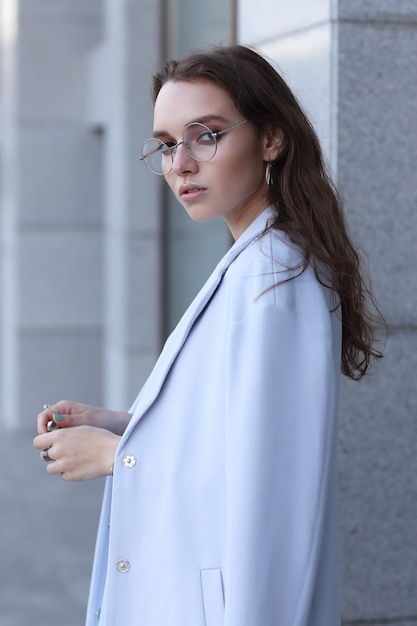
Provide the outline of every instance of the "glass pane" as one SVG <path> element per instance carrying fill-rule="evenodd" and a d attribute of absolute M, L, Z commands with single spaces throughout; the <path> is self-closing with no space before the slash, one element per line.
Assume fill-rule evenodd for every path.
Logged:
<path fill-rule="evenodd" d="M 166 334 L 170 332 L 214 268 L 231 244 L 231 237 L 227 227 L 222 219 L 204 223 L 194 223 L 171 194 L 167 193 L 165 207 L 166 239 L 167 243 L 165 275 L 166 281 L 165 289 L 166 307 Z M 212 0 L 208 2 L 192 0 L 168 0 L 166 17 L 167 47 L 165 58 L 173 58 L 181 56 L 185 53 L 212 45 L 231 43 L 232 23 L 232 0 Z"/>

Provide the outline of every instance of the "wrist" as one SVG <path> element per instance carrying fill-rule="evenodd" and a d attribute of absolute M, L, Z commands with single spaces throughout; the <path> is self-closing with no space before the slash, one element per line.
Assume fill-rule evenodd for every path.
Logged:
<path fill-rule="evenodd" d="M 132 416 L 130 413 L 120 411 L 114 413 L 114 417 L 112 427 L 112 432 L 119 436 L 123 435 L 129 423 Z"/>
<path fill-rule="evenodd" d="M 102 462 L 101 460 L 103 475 L 107 477 L 113 476 L 115 462 L 117 449 L 121 439 L 121 436 L 117 435 L 113 432 L 105 430 L 103 431 L 106 438 L 105 446 L 102 451 Z"/>

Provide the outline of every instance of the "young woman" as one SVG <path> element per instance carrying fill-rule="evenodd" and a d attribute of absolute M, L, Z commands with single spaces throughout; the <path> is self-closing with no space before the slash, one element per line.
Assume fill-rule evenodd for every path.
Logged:
<path fill-rule="evenodd" d="M 39 413 L 36 443 L 51 475 L 60 472 L 64 480 L 78 480 L 113 474 L 107 481 L 98 536 L 87 620 L 87 626 L 333 626 L 339 624 L 337 524 L 337 423 L 340 372 L 358 380 L 379 353 L 374 347 L 373 317 L 364 304 L 373 301 L 362 281 L 357 254 L 347 234 L 339 200 L 326 173 L 317 137 L 288 86 L 267 61 L 249 48 L 235 46 L 217 48 L 166 63 L 154 79 L 154 134 L 144 145 L 142 159 L 152 172 L 162 176 L 192 219 L 202 221 L 222 216 L 236 239 L 169 338 L 152 373 L 128 413 L 108 411 L 64 400 Z M 48 433 L 47 422 L 53 419 L 62 428 Z"/>

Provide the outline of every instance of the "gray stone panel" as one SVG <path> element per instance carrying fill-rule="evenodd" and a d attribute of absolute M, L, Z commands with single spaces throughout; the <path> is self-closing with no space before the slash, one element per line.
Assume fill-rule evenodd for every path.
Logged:
<path fill-rule="evenodd" d="M 19 410 L 22 428 L 30 426 L 39 411 L 45 403 L 53 403 L 61 399 L 69 399 L 100 406 L 102 395 L 102 335 L 99 330 L 79 331 L 68 329 L 67 332 L 22 333 L 20 339 L 20 383 L 21 393 Z"/>
<path fill-rule="evenodd" d="M 160 234 L 161 221 L 160 208 L 163 190 L 167 186 L 163 178 L 152 174 L 140 160 L 143 142 L 153 134 L 153 106 L 150 93 L 151 85 L 151 73 L 153 69 L 146 58 L 146 68 L 144 56 L 139 50 L 139 54 L 131 54 L 129 61 L 130 76 L 139 78 L 131 80 L 130 89 L 131 97 L 128 102 L 128 130 L 127 153 L 128 217 L 130 229 L 142 233 Z"/>
<path fill-rule="evenodd" d="M 155 26 L 160 21 L 160 7 L 157 2 L 131 2 L 126 4 L 126 44 L 127 48 L 126 59 L 126 72 L 129 96 L 126 101 L 127 119 L 127 140 L 126 144 L 127 156 L 128 217 L 130 230 L 155 235 L 160 232 L 160 209 L 161 199 L 160 188 L 163 182 L 148 171 L 145 165 L 139 161 L 142 144 L 153 133 L 153 105 L 151 97 L 152 74 L 158 66 L 158 60 L 160 56 L 160 41 L 156 35 L 149 37 L 149 33 L 155 33 Z"/>
<path fill-rule="evenodd" d="M 81 17 L 96 16 L 98 15 L 104 0 L 19 0 L 19 10 L 20 14 L 30 18 L 37 17 L 50 17 L 55 16 L 61 19 L 67 17 L 77 16 Z"/>
<path fill-rule="evenodd" d="M 417 228 L 416 216 L 417 198 L 416 172 L 417 154 L 417 83 L 415 79 L 417 63 L 417 25 L 350 23 L 339 25 L 339 83 L 338 108 L 339 130 L 338 181 L 345 196 L 349 221 L 355 235 L 369 253 L 377 295 L 384 313 L 391 323 L 408 325 L 417 323 L 417 257 L 416 250 Z"/>
<path fill-rule="evenodd" d="M 262 53 L 274 61 L 279 71 L 299 100 L 314 126 L 329 164 L 333 160 L 336 149 L 333 119 L 334 93 L 334 65 L 333 42 L 334 34 L 331 22 L 325 22 L 315 27 L 298 31 L 288 37 L 279 37 L 262 46 Z"/>
<path fill-rule="evenodd" d="M 263 0 L 255 2 L 251 0 L 240 0 L 238 15 L 238 41 L 244 44 L 259 44 L 279 36 L 291 34 L 297 30 L 313 27 L 318 24 L 330 21 L 332 0 L 300 0 L 290 3 L 286 0 Z"/>
<path fill-rule="evenodd" d="M 147 138 L 152 132 L 152 125 L 151 121 L 143 131 L 137 133 L 138 140 L 136 145 L 131 151 L 128 166 L 130 173 L 128 182 L 129 196 L 128 217 L 131 232 L 135 231 L 142 236 L 145 234 L 151 236 L 160 235 L 161 209 L 161 201 L 163 189 L 166 184 L 162 177 L 158 177 L 147 170 L 145 165 L 139 161 L 143 140 Z"/>
<path fill-rule="evenodd" d="M 417 17 L 417 6 L 415 0 L 338 0 L 338 19 L 367 20 L 383 20 L 396 21 L 415 20 Z"/>
<path fill-rule="evenodd" d="M 417 535 L 416 531 L 417 507 L 416 488 L 417 460 L 417 332 L 403 330 L 389 336 L 383 361 L 379 364 L 376 376 L 370 376 L 359 383 L 347 382 L 343 385 L 340 436 L 340 501 L 342 606 L 344 619 L 349 620 L 393 618 L 401 621 L 401 616 L 417 616 Z"/>
<path fill-rule="evenodd" d="M 21 321 L 21 327 L 33 329 L 56 329 L 69 327 L 76 328 L 97 327 L 102 324 L 102 244 L 100 232 L 78 231 L 35 231 L 21 233 L 20 280 L 20 300 L 19 304 Z"/>
<path fill-rule="evenodd" d="M 55 126 L 40 126 L 25 126 L 21 131 L 19 139 L 20 161 L 20 222 L 25 226 L 70 227 L 76 226 L 97 227 L 101 221 L 102 193 L 102 145 L 101 136 L 77 125 Z"/>
<path fill-rule="evenodd" d="M 49 124 L 55 119 L 70 121 L 84 119 L 86 115 L 86 71 L 84 66 L 86 54 L 99 41 L 100 31 L 97 19 L 66 19 L 62 20 L 46 19 L 27 19 L 21 18 L 20 25 L 19 48 L 18 52 L 21 71 L 18 80 L 18 100 L 19 116 L 26 121 L 37 119 Z"/>
<path fill-rule="evenodd" d="M 155 347 L 160 344 L 162 309 L 156 310 L 155 303 L 159 301 L 160 295 L 161 255 L 160 245 L 157 236 L 151 235 L 131 238 L 129 244 L 128 270 L 129 280 L 129 290 L 128 327 L 129 345 L 131 349 L 153 350 L 155 354 Z"/>
<path fill-rule="evenodd" d="M 358 620 L 350 621 L 342 621 L 342 626 L 417 626 L 417 617 L 414 621 L 414 619 L 404 621 L 390 620 L 382 619 L 381 621 L 377 619 L 370 622 L 368 621 L 356 621 Z"/>

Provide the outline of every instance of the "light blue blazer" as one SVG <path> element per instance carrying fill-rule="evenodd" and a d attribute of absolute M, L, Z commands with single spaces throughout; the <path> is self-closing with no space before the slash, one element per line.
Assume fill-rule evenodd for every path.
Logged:
<path fill-rule="evenodd" d="M 286 281 L 301 258 L 297 250 L 281 233 L 271 230 L 262 235 L 270 213 L 268 209 L 253 222 L 226 254 L 167 341 L 160 358 L 132 408 L 133 416 L 117 451 L 113 477 L 107 480 L 96 548 L 86 626 L 339 626 L 336 450 L 340 368 L 341 326 L 330 291 L 319 284 L 310 267 L 294 280 Z"/>

